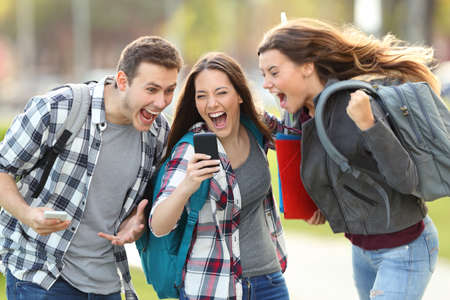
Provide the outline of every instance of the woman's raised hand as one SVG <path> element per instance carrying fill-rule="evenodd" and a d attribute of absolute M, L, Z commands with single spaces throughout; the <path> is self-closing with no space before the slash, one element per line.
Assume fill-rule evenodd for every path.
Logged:
<path fill-rule="evenodd" d="M 351 98 L 346 109 L 348 115 L 352 119 L 359 129 L 363 131 L 368 129 L 372 127 L 375 123 L 375 119 L 373 115 L 370 103 L 370 98 L 363 90 L 358 90 L 350 94 Z"/>

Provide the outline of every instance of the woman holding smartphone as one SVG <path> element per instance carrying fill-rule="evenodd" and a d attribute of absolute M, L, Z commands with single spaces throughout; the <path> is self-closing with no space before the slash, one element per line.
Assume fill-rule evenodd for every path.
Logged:
<path fill-rule="evenodd" d="M 266 153 L 268 146 L 272 141 L 271 134 L 258 117 L 244 73 L 237 62 L 223 53 L 209 53 L 197 62 L 188 76 L 178 101 L 173 124 L 169 136 L 167 153 L 171 154 L 175 144 L 187 131 L 216 133 L 220 160 L 213 160 L 207 155 L 194 152 L 194 147 L 187 143 L 180 143 L 171 156 L 163 177 L 160 191 L 153 206 L 150 219 L 151 230 L 157 236 L 166 235 L 175 227 L 184 209 L 189 209 L 189 197 L 199 188 L 202 181 L 211 177 L 209 196 L 199 214 L 199 219 L 183 274 L 184 286 L 180 294 L 180 299 L 275 299 L 279 300 L 290 299 L 282 272 L 286 270 L 286 254 L 282 229 L 277 209 L 272 195 L 270 174 Z"/>
<path fill-rule="evenodd" d="M 304 185 L 335 233 L 344 232 L 352 244 L 354 281 L 361 300 L 390 299 L 421 299 L 436 265 L 438 250 L 438 235 L 423 200 L 413 195 L 418 181 L 415 163 L 396 137 L 387 122 L 386 116 L 363 90 L 353 92 L 345 91 L 331 95 L 324 119 L 327 132 L 332 142 L 351 162 L 367 172 L 389 195 L 390 219 L 386 216 L 384 202 L 375 190 L 363 180 L 346 176 L 326 154 L 319 140 L 314 120 L 317 97 L 326 87 L 334 82 L 364 75 L 375 76 L 385 84 L 393 84 L 410 81 L 425 81 L 439 94 L 438 82 L 427 66 L 432 60 L 432 50 L 424 47 L 411 47 L 389 34 L 381 40 L 368 36 L 354 28 L 341 28 L 313 19 L 297 19 L 278 26 L 267 32 L 258 48 L 259 64 L 264 77 L 264 87 L 279 98 L 281 107 L 294 116 L 297 128 L 302 130 L 302 151 L 301 174 Z M 275 120 L 272 127 L 279 125 Z"/>

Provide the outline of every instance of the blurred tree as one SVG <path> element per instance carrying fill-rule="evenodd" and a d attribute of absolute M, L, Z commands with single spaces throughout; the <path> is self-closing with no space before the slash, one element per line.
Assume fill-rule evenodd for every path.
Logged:
<path fill-rule="evenodd" d="M 3 19 L 7 18 L 8 14 L 10 14 L 11 10 L 12 10 L 13 2 L 12 0 L 4 0 L 0 2 L 0 20 L 5 20 Z"/>
<path fill-rule="evenodd" d="M 350 22 L 352 18 L 353 0 L 336 1 L 332 0 L 311 1 L 305 0 L 289 1 L 285 0 L 279 1 L 257 0 L 234 0 L 226 1 L 212 0 L 208 1 L 196 0 L 186 0 L 180 5 L 167 25 L 166 36 L 172 36 L 181 45 L 186 62 L 191 63 L 197 59 L 202 54 L 208 51 L 225 51 L 237 58 L 246 66 L 249 60 L 255 62 L 256 48 L 265 31 L 272 27 L 280 22 L 280 11 L 286 11 L 289 20 L 300 17 L 317 17 L 340 22 Z"/>
<path fill-rule="evenodd" d="M 236 18 L 236 7 L 240 1 L 236 0 L 231 1 L 211 0 L 207 1 L 199 0 L 189 0 L 183 2 L 178 8 L 171 19 L 168 21 L 166 34 L 174 38 L 180 47 L 186 62 L 190 64 L 197 60 L 203 53 L 210 51 L 223 51 L 231 46 L 236 30 L 235 24 Z"/>
<path fill-rule="evenodd" d="M 424 43 L 435 48 L 435 54 L 438 60 L 450 60 L 450 17 L 450 0 L 431 0 L 427 1 L 419 0 L 383 0 L 383 33 L 392 32 L 401 39 L 414 43 Z M 420 5 L 416 5 L 414 1 L 418 1 Z"/>
<path fill-rule="evenodd" d="M 90 14 L 91 10 L 89 6 L 89 0 L 71 0 L 72 6 L 71 13 L 72 11 L 72 32 L 74 48 L 73 55 L 74 77 L 76 81 L 84 80 L 85 74 L 91 69 L 91 35 Z"/>
<path fill-rule="evenodd" d="M 438 16 L 436 12 L 438 11 L 443 3 L 438 3 L 434 0 L 429 0 L 425 1 L 421 0 L 385 0 L 382 2 L 383 6 L 383 32 L 392 32 L 401 39 L 406 40 L 412 43 L 425 44 L 431 45 L 433 40 L 433 36 L 432 34 L 434 30 L 433 25 L 436 23 L 432 21 Z M 450 2 L 447 0 L 438 0 L 441 2 Z"/>
<path fill-rule="evenodd" d="M 3 0 L 1 1 L 0 2 L 0 34 L 7 37 L 12 39 L 15 37 L 16 29 L 16 19 L 15 0 Z"/>
<path fill-rule="evenodd" d="M 91 63 L 91 68 L 109 68 L 114 67 L 121 50 L 128 42 L 141 35 L 160 34 L 162 24 L 166 17 L 164 13 L 164 1 L 149 1 L 145 0 L 119 1 L 97 0 L 89 2 L 91 30 L 90 34 L 94 47 L 92 51 L 93 59 Z M 34 27 L 36 43 L 36 62 L 41 72 L 62 75 L 68 75 L 70 80 L 74 73 L 73 57 L 75 56 L 74 38 L 72 29 L 73 23 L 72 4 L 71 0 L 31 0 L 34 5 Z M 15 41 L 17 32 L 15 15 L 18 3 L 14 0 L 0 0 L 0 12 L 6 11 L 4 15 L 0 14 L 0 34 L 8 36 Z"/>
<path fill-rule="evenodd" d="M 35 67 L 36 47 L 34 29 L 34 4 L 32 0 L 17 0 L 16 4 L 17 8 L 17 18 L 16 16 L 17 24 L 17 38 L 19 69 L 19 75 L 27 86 L 32 86 L 35 82 Z"/>
<path fill-rule="evenodd" d="M 433 18 L 434 22 L 434 27 L 438 33 L 448 36 L 450 36 L 450 0 L 435 0 L 436 2 L 435 17 Z"/>
<path fill-rule="evenodd" d="M 416 43 L 426 44 L 430 45 L 432 41 L 433 22 L 432 21 L 435 5 L 435 0 L 429 0 L 425 1 L 421 0 L 407 0 L 407 14 L 405 30 L 406 30 L 406 39 L 411 42 Z"/>
<path fill-rule="evenodd" d="M 175 43 L 182 51 L 187 63 L 191 63 L 206 51 L 225 51 L 238 59 L 246 68 L 253 69 L 257 67 L 256 48 L 265 31 L 280 22 L 280 12 L 285 11 L 289 20 L 300 17 L 312 17 L 342 23 L 352 22 L 353 13 L 353 0 L 321 0 L 317 1 L 301 0 L 280 0 L 276 1 L 264 0 L 229 0 L 225 1 L 213 0 L 176 0 L 154 1 L 142 0 L 122 1 L 96 0 L 89 3 L 91 29 L 90 36 L 92 46 L 90 67 L 95 69 L 113 68 L 121 50 L 128 42 L 141 35 L 155 34 L 164 36 Z M 29 0 L 34 3 L 34 27 L 36 46 L 35 61 L 38 73 L 68 76 L 61 80 L 71 80 L 74 73 L 74 38 L 72 30 L 73 18 L 71 0 Z M 406 39 L 406 19 L 409 0 L 383 0 L 383 32 L 392 31 L 401 38 Z M 433 15 L 433 35 L 426 34 L 435 41 L 437 36 L 442 45 L 449 44 L 450 26 L 450 0 L 433 0 L 435 4 Z M 0 0 L 0 35 L 13 43 L 17 40 L 16 14 L 17 0 Z M 18 53 L 17 49 L 13 49 L 11 53 Z"/>

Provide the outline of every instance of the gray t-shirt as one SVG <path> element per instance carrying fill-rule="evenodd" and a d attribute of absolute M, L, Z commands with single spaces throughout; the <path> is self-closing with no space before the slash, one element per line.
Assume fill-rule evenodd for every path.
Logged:
<path fill-rule="evenodd" d="M 113 253 L 113 247 L 109 241 L 97 236 L 98 231 L 113 235 L 115 224 L 118 220 L 127 192 L 136 180 L 141 159 L 141 134 L 131 125 L 118 125 L 107 122 L 107 127 L 102 133 L 102 142 L 98 159 L 90 185 L 87 197 L 86 206 L 83 217 L 75 235 L 64 257 L 64 266 L 61 274 L 65 280 L 78 289 L 85 293 L 108 294 L 120 291 L 121 287 L 120 280 Z"/>
<path fill-rule="evenodd" d="M 242 200 L 239 231 L 241 263 L 244 277 L 251 277 L 273 273 L 281 270 L 277 257 L 274 243 L 272 241 L 270 232 L 265 219 L 263 202 L 266 197 L 271 185 L 270 172 L 264 154 L 260 149 L 255 139 L 252 134 L 248 132 L 250 143 L 250 152 L 246 161 L 238 168 L 234 170 L 237 178 Z"/>

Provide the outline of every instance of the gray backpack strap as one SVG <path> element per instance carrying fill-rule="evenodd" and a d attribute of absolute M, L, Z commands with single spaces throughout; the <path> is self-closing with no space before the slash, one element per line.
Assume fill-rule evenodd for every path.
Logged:
<path fill-rule="evenodd" d="M 64 123 L 64 125 L 60 128 L 56 134 L 56 141 L 60 138 L 65 130 L 68 130 L 71 134 L 66 143 L 66 144 L 70 144 L 77 135 L 84 123 L 87 117 L 91 102 L 89 87 L 85 84 L 67 84 L 66 86 L 71 87 L 73 94 L 73 101 L 72 106 L 67 118 Z"/>
<path fill-rule="evenodd" d="M 323 119 L 324 118 L 325 108 L 327 101 L 331 96 L 337 92 L 344 90 L 351 90 L 364 89 L 374 94 L 377 94 L 375 89 L 368 83 L 362 81 L 352 80 L 347 80 L 345 81 L 339 81 L 324 89 L 320 95 L 315 110 L 315 123 L 319 139 L 321 143 L 333 161 L 338 165 L 342 172 L 347 173 L 353 173 L 352 167 L 349 164 L 348 159 L 344 156 L 337 150 L 329 139 L 326 132 Z"/>
<path fill-rule="evenodd" d="M 325 105 L 332 95 L 339 91 L 346 90 L 354 90 L 363 89 L 372 95 L 377 95 L 376 90 L 368 83 L 356 80 L 348 80 L 334 83 L 323 90 L 319 96 L 315 111 L 315 116 L 314 118 L 318 136 L 319 139 L 328 156 L 338 165 L 342 172 L 352 174 L 354 177 L 367 183 L 374 188 L 383 199 L 386 208 L 387 222 L 386 227 L 388 228 L 390 224 L 390 206 L 389 199 L 385 190 L 376 182 L 373 179 L 358 168 L 350 165 L 348 159 L 337 150 L 328 137 L 325 128 L 323 119 L 325 111 Z"/>
<path fill-rule="evenodd" d="M 58 155 L 63 152 L 67 144 L 70 144 L 77 135 L 83 125 L 86 121 L 89 110 L 91 104 L 91 100 L 89 87 L 85 84 L 68 84 L 65 85 L 71 88 L 73 92 L 73 101 L 72 106 L 62 127 L 56 132 L 55 137 L 56 141 L 53 147 L 50 148 L 45 154 L 40 163 L 43 167 L 43 172 L 38 185 L 32 196 L 33 198 L 37 198 L 42 191 L 46 183 L 51 170 Z"/>

